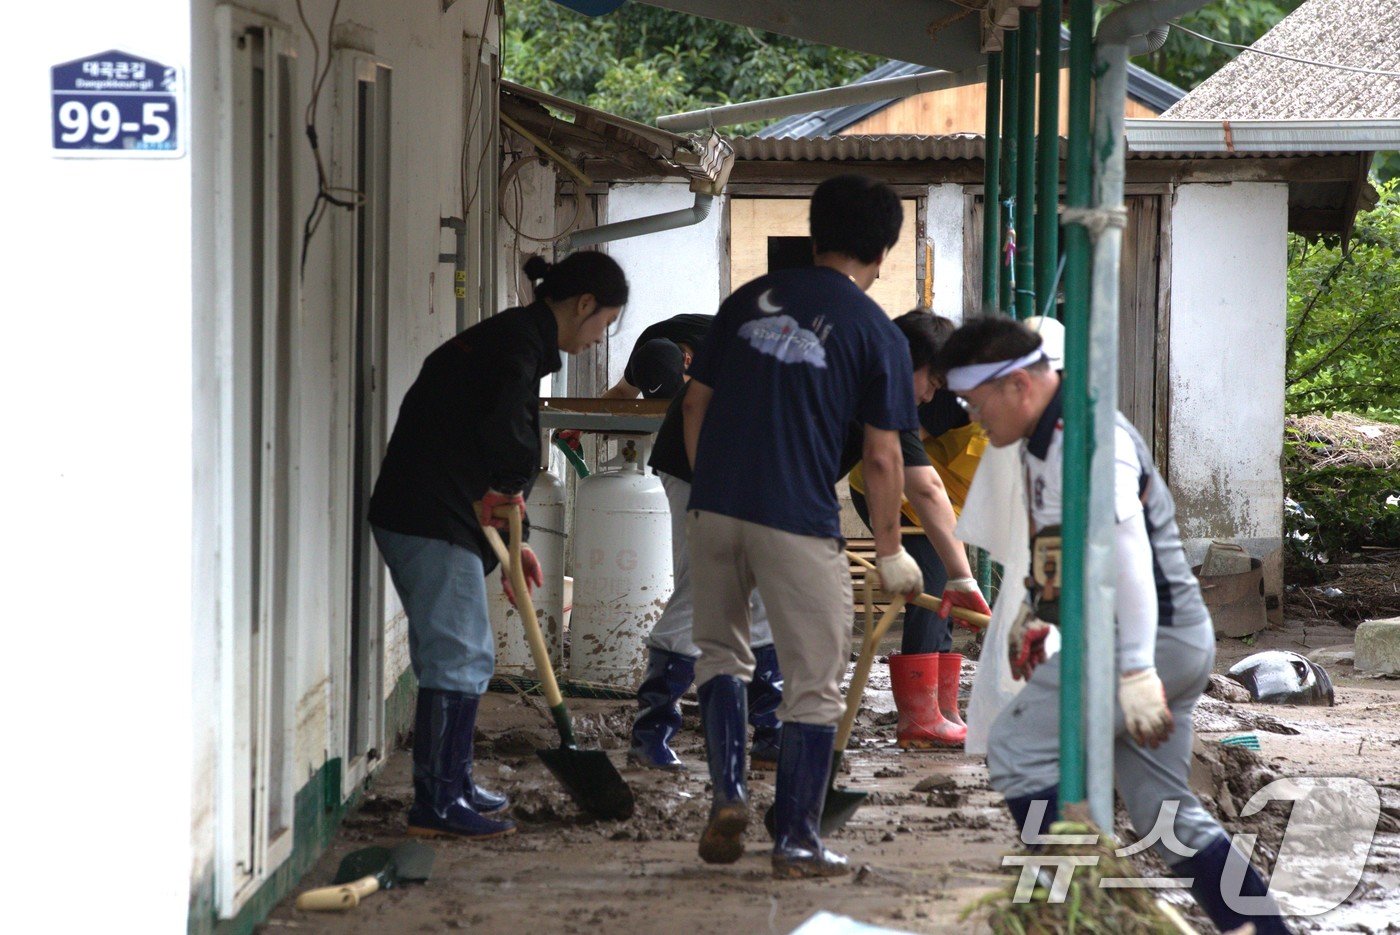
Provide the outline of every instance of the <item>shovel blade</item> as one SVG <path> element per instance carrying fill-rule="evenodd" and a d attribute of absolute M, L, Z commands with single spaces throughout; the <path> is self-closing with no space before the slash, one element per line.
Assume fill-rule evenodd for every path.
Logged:
<path fill-rule="evenodd" d="M 407 841 L 393 848 L 392 856 L 398 882 L 423 882 L 430 878 L 435 856 L 433 848 L 419 841 Z"/>
<path fill-rule="evenodd" d="M 868 798 L 868 793 L 854 790 L 829 787 L 824 804 L 820 824 L 820 830 L 823 837 L 841 829 Z M 771 805 L 764 813 L 764 825 L 770 836 L 776 839 L 776 825 L 775 808 Z"/>
<path fill-rule="evenodd" d="M 373 846 L 360 849 L 350 853 L 343 858 L 332 881 L 332 885 L 340 885 L 350 883 L 372 875 L 378 876 L 383 875 L 392 880 L 393 875 L 391 869 L 394 861 L 391 849 L 381 846 Z M 381 886 L 388 888 L 382 878 Z"/>
<path fill-rule="evenodd" d="M 864 803 L 870 794 L 863 791 L 833 788 L 828 789 L 821 818 L 821 833 L 826 836 L 841 829 Z"/>
<path fill-rule="evenodd" d="M 540 758 L 566 789 L 580 808 L 598 818 L 609 820 L 623 820 L 631 817 L 636 803 L 632 792 L 604 752 L 561 747 L 536 751 Z"/>

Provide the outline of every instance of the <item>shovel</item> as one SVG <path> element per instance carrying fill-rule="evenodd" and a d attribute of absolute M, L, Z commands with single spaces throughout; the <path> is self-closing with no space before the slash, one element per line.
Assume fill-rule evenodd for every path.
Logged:
<path fill-rule="evenodd" d="M 583 810 L 603 819 L 620 820 L 629 818 L 633 813 L 635 802 L 631 791 L 604 752 L 579 750 L 573 733 L 570 715 L 558 687 L 540 629 L 521 561 L 522 520 L 520 510 L 504 506 L 496 515 L 509 519 L 511 540 L 509 551 L 495 528 L 484 526 L 485 536 L 504 567 L 508 568 L 517 605 L 536 668 L 561 741 L 559 749 L 542 749 L 537 751 L 540 758 Z"/>
<path fill-rule="evenodd" d="M 950 609 L 949 615 L 959 621 L 970 629 L 986 629 L 990 623 L 990 616 L 955 606 Z M 908 603 L 939 613 L 941 605 L 940 599 L 927 594 L 918 594 L 908 599 Z M 846 555 L 852 561 L 860 565 L 865 569 L 867 582 L 874 576 L 879 576 L 876 566 L 860 556 L 847 550 Z"/>
<path fill-rule="evenodd" d="M 380 846 L 364 848 L 348 854 L 341 862 L 331 885 L 306 892 L 296 899 L 296 909 L 314 911 L 341 911 L 357 907 L 362 899 L 381 889 L 390 889 L 404 882 L 422 882 L 429 878 L 435 855 L 434 850 L 421 842 L 409 841 L 392 849 Z"/>
<path fill-rule="evenodd" d="M 879 643 L 903 609 L 905 602 L 904 595 L 895 596 L 877 623 L 874 618 L 873 585 L 868 576 L 865 585 L 865 631 L 861 650 L 846 696 L 846 708 L 837 730 L 828 787 L 821 816 L 820 827 L 822 835 L 828 835 L 842 828 L 868 797 L 869 793 L 858 790 L 837 788 L 835 783 L 842 758 L 852 732 L 863 694 Z M 772 836 L 776 836 L 775 807 L 770 807 L 764 815 L 765 826 Z"/>

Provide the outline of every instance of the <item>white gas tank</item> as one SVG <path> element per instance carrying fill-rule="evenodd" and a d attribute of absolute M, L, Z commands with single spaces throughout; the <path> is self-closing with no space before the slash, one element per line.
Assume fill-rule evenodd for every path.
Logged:
<path fill-rule="evenodd" d="M 573 607 L 570 626 L 570 678 L 628 689 L 634 688 L 644 671 L 647 651 L 644 641 L 667 603 L 673 587 L 669 506 L 661 481 L 643 470 L 644 457 L 637 455 L 632 463 L 579 480 L 575 495 Z"/>
<path fill-rule="evenodd" d="M 557 670 L 562 664 L 564 604 L 565 489 L 562 482 L 550 472 L 542 472 L 537 478 L 527 501 L 527 513 L 531 528 L 529 545 L 540 561 L 545 584 L 533 592 L 534 605 L 553 666 Z M 496 648 L 496 673 L 536 678 L 534 662 L 526 640 L 519 614 L 504 596 L 500 575 L 508 573 L 504 569 L 488 579 L 488 601 Z"/>

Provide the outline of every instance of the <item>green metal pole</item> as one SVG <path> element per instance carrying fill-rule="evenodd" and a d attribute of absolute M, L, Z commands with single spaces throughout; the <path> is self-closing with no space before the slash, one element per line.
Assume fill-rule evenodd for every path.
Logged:
<path fill-rule="evenodd" d="M 991 52 L 987 58 L 986 101 L 986 125 L 984 148 L 984 195 L 983 218 L 982 293 L 982 308 L 984 315 L 994 311 L 998 306 L 999 262 L 1001 247 L 1001 232 L 999 199 L 1000 187 L 1001 53 Z"/>
<path fill-rule="evenodd" d="M 1015 274 L 1015 317 L 1024 319 L 1036 314 L 1035 273 L 1035 191 L 1036 173 L 1035 152 L 1037 23 L 1039 18 L 1034 10 L 1021 9 L 1017 46 L 1018 119 L 1017 130 L 1018 163 L 1016 181 L 1017 196 Z"/>
<path fill-rule="evenodd" d="M 1015 238 L 1015 181 L 1018 170 L 1017 126 L 1019 109 L 1018 56 L 1018 33 L 1008 31 L 1004 34 L 1003 57 L 1002 121 L 1001 126 L 1002 162 L 1000 177 L 1001 227 L 1001 248 L 998 253 L 999 275 L 998 307 L 1003 313 L 1013 314 L 1015 282 L 1015 269 L 1009 248 Z"/>
<path fill-rule="evenodd" d="M 1059 258 L 1059 130 L 1060 96 L 1059 88 L 1061 0 L 1042 0 L 1040 10 L 1040 68 L 1037 167 L 1037 202 L 1035 248 L 1035 314 L 1056 315 L 1056 274 Z"/>
<path fill-rule="evenodd" d="M 1064 281 L 1066 341 L 1063 392 L 1064 437 L 1062 529 L 1063 565 L 1061 604 L 1060 795 L 1061 806 L 1086 800 L 1082 687 L 1084 659 L 1085 551 L 1088 528 L 1089 473 L 1093 444 L 1092 411 L 1088 394 L 1090 273 L 1091 245 L 1087 229 L 1079 224 L 1067 224 L 1065 231 L 1066 268 Z M 1092 195 L 1091 120 L 1094 0 L 1069 0 L 1070 18 L 1069 142 L 1066 176 L 1066 206 L 1072 209 L 1089 209 Z"/>

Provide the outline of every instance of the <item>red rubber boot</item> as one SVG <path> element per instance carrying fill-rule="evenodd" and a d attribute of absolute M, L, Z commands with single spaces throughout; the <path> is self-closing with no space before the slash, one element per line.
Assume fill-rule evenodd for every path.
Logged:
<path fill-rule="evenodd" d="M 962 746 L 967 727 L 953 724 L 941 715 L 938 694 L 941 670 L 939 654 L 892 654 L 889 658 L 892 689 L 898 711 L 897 744 L 902 749 L 944 748 Z"/>
<path fill-rule="evenodd" d="M 946 720 L 962 731 L 965 739 L 966 725 L 959 713 L 958 702 L 963 655 L 954 653 L 941 653 L 939 667 L 938 699 L 940 711 Z"/>

